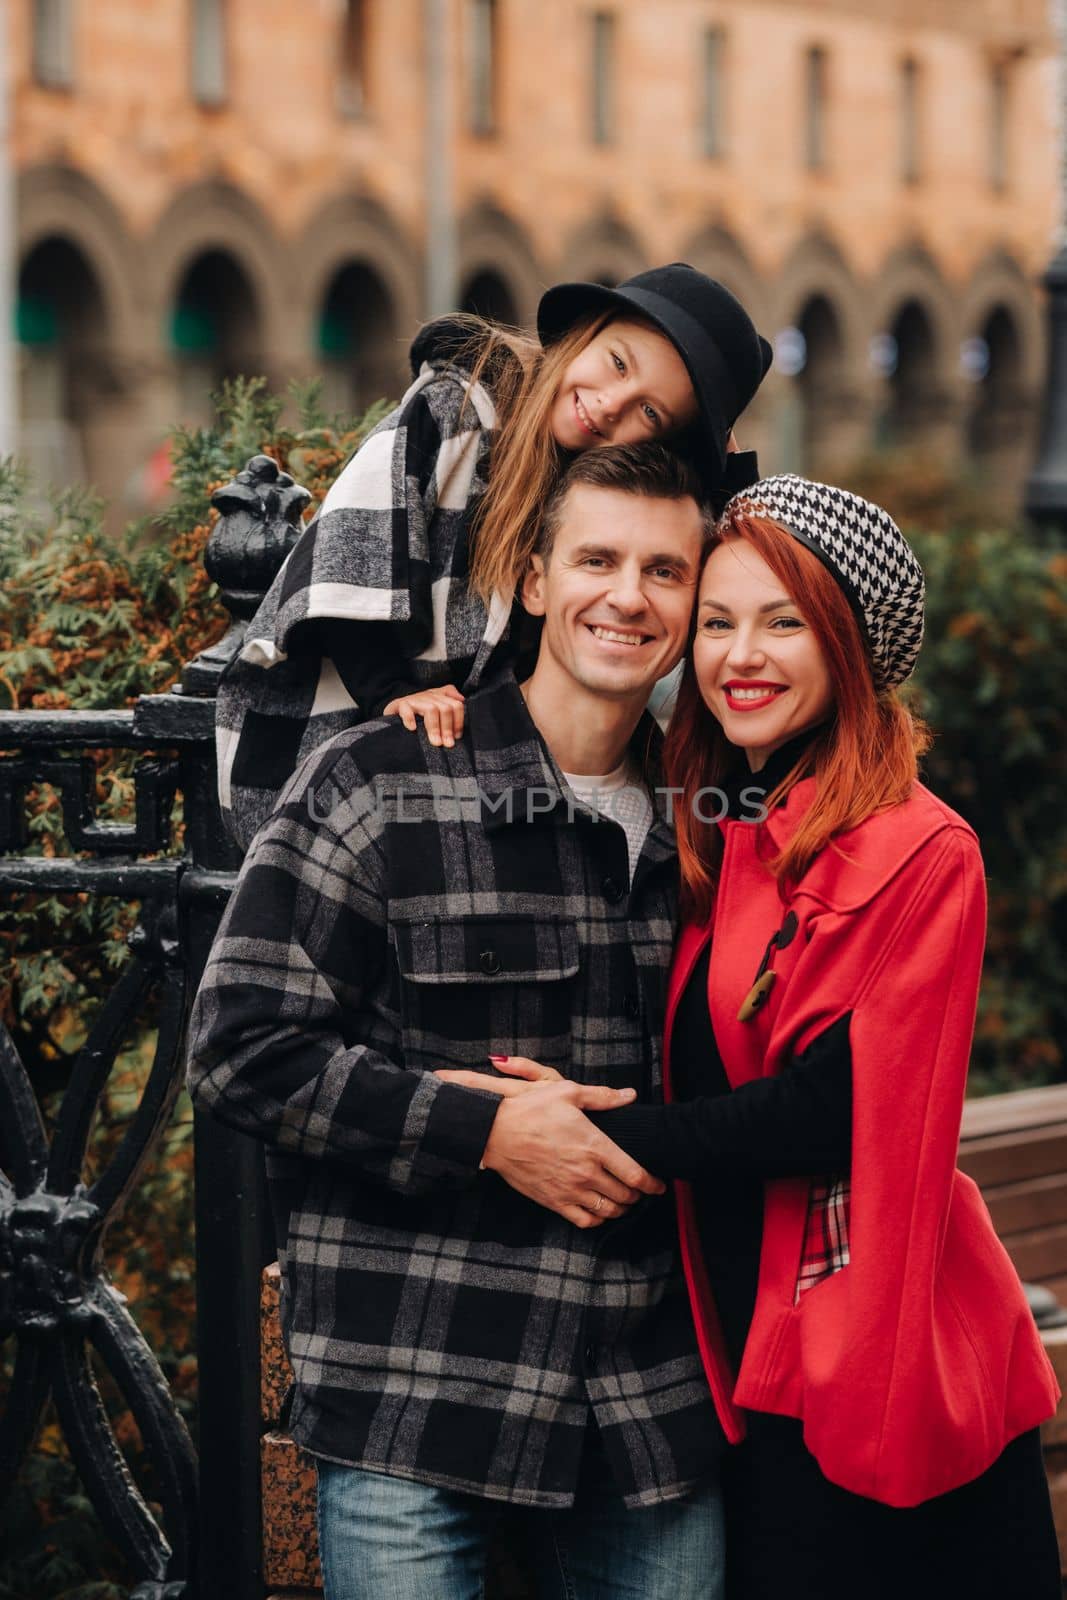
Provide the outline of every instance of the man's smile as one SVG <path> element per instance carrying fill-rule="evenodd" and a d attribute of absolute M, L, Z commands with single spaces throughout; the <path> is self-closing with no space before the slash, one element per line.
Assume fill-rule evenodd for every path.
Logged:
<path fill-rule="evenodd" d="M 623 630 L 606 625 L 594 624 L 585 624 L 595 637 L 603 642 L 622 645 L 629 647 L 635 647 L 650 642 L 653 636 L 649 634 L 632 630 Z"/>

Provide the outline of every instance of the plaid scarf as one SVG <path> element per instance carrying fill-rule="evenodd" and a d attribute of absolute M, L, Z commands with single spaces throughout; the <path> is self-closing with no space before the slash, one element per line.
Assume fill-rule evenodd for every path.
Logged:
<path fill-rule="evenodd" d="M 375 715 L 394 694 L 453 682 L 467 690 L 476 687 L 507 636 L 512 596 L 498 595 L 488 609 L 468 585 L 470 514 L 486 487 L 490 441 L 496 418 L 491 395 L 451 359 L 455 347 L 447 321 L 424 331 L 412 350 L 413 363 L 424 356 L 414 381 L 395 410 L 369 435 L 338 476 L 317 515 L 300 536 L 248 627 L 243 646 L 223 677 L 218 697 L 216 734 L 220 804 L 232 833 L 246 848 L 298 764 L 327 738 Z M 356 624 L 344 683 L 333 661 L 322 653 L 314 624 Z M 365 686 L 357 700 L 348 689 L 356 678 Z"/>

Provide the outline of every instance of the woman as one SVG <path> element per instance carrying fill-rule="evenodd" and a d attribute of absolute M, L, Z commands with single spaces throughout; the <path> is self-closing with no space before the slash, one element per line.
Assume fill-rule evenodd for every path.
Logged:
<path fill-rule="evenodd" d="M 770 366 L 770 349 L 727 289 L 691 267 L 678 263 L 639 274 L 615 288 L 579 283 L 550 288 L 538 307 L 538 341 L 471 318 L 446 319 L 424 328 L 411 350 L 415 383 L 339 474 L 314 522 L 305 530 L 249 626 L 240 654 L 226 674 L 218 700 L 219 800 L 237 838 L 246 845 L 296 765 L 315 745 L 362 717 L 398 710 L 410 728 L 421 714 L 433 743 L 448 743 L 462 727 L 462 694 L 515 649 L 511 626 L 514 585 L 530 560 L 541 510 L 568 455 L 604 444 L 668 436 L 709 464 L 708 492 L 722 498 L 755 475 L 752 457 L 730 456 L 732 427 Z"/>
<path fill-rule="evenodd" d="M 984 877 L 977 845 L 969 826 L 916 780 L 926 733 L 896 693 L 913 668 L 923 632 L 923 573 L 888 514 L 849 493 L 786 476 L 758 482 L 729 502 L 701 575 L 692 650 L 665 748 L 668 781 L 676 791 L 684 921 L 670 982 L 665 1069 L 672 1105 L 624 1108 L 592 1119 L 653 1173 L 677 1179 L 683 1258 L 705 1365 L 727 1439 L 728 1555 L 732 1593 L 740 1597 L 925 1595 L 1044 1600 L 1060 1596 L 1059 1566 L 1037 1426 L 1054 1411 L 1058 1391 L 1018 1281 L 974 1185 L 954 1168 L 984 939 Z M 544 1070 L 515 1060 L 499 1067 L 536 1080 Z"/>

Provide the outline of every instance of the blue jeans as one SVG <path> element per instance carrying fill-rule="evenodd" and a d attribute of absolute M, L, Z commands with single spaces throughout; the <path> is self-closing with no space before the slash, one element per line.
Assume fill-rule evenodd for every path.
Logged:
<path fill-rule="evenodd" d="M 724 1526 L 718 1481 L 712 1480 L 686 1498 L 648 1508 L 628 1511 L 609 1479 L 585 1475 L 576 1504 L 565 1512 L 523 1508 L 517 1512 L 489 1500 L 363 1469 L 318 1461 L 318 1525 L 326 1600 L 483 1600 L 490 1540 L 506 1516 L 522 1519 L 542 1600 L 722 1600 L 724 1589 Z"/>

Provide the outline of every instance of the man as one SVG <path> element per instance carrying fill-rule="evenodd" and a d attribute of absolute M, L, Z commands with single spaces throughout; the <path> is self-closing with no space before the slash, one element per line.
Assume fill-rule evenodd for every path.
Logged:
<path fill-rule="evenodd" d="M 657 734 L 644 709 L 651 688 L 684 650 L 706 524 L 691 474 L 662 446 L 604 448 L 579 456 L 549 507 L 522 601 L 544 623 L 536 667 L 522 687 L 508 674 L 467 701 L 467 734 L 449 750 L 389 719 L 343 733 L 307 760 L 254 842 L 217 939 L 192 1018 L 191 1093 L 230 1124 L 266 1139 L 284 1282 L 283 1325 L 297 1385 L 291 1433 L 318 1460 L 321 1547 L 328 1600 L 479 1596 L 491 1523 L 504 1502 L 523 1508 L 554 1594 L 712 1600 L 721 1593 L 722 1545 L 716 1466 L 721 1442 L 678 1269 L 672 1208 L 659 1185 L 582 1115 L 658 1093 L 663 996 L 674 923 L 675 861 L 671 831 L 647 789 Z M 553 1063 L 565 1077 L 505 1100 L 492 1093 L 494 1052 Z M 441 1080 L 434 1070 L 483 1067 L 486 1092 Z"/>

